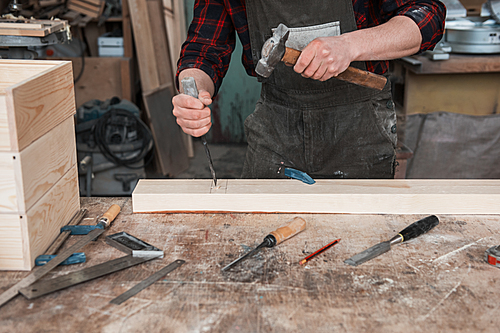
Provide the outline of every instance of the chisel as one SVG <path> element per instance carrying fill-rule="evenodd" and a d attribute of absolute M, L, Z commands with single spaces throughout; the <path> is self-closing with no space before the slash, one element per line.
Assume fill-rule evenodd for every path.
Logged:
<path fill-rule="evenodd" d="M 181 81 L 184 93 L 194 98 L 198 98 L 198 90 L 194 78 L 190 77 L 184 77 Z M 201 138 L 205 151 L 214 183 L 214 186 L 217 186 L 217 180 L 211 156 L 206 139 L 205 135 L 202 135 Z"/>
<path fill-rule="evenodd" d="M 61 253 L 51 260 L 46 265 L 41 266 L 19 282 L 0 295 L 0 307 L 16 296 L 21 288 L 24 288 L 29 286 L 38 280 L 49 272 L 55 267 L 68 258 L 81 248 L 96 238 L 104 232 L 107 227 L 109 227 L 112 222 L 119 213 L 121 209 L 119 205 L 113 204 L 108 210 L 98 221 L 98 224 L 104 228 L 98 228 L 92 231 L 87 235 L 83 237 L 73 245 Z"/>
<path fill-rule="evenodd" d="M 344 263 L 354 266 L 357 266 L 382 254 L 389 251 L 391 249 L 391 245 L 405 242 L 415 238 L 429 231 L 439 224 L 439 220 L 436 216 L 432 215 L 415 222 L 403 230 L 397 235 L 388 241 L 380 243 L 344 261 Z"/>
<path fill-rule="evenodd" d="M 222 268 L 222 271 L 226 271 L 240 262 L 251 256 L 257 252 L 264 247 L 273 247 L 290 238 L 304 230 L 306 226 L 306 221 L 299 217 L 296 217 L 289 223 L 285 225 L 272 232 L 264 238 L 264 241 L 258 246 L 241 257 L 232 262 L 226 266 Z"/>

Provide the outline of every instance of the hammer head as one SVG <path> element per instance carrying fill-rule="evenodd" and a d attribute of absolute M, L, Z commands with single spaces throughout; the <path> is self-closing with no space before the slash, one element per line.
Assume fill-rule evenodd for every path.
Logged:
<path fill-rule="evenodd" d="M 261 54 L 261 58 L 258 63 L 255 69 L 256 73 L 261 76 L 266 78 L 270 76 L 275 67 L 279 62 L 282 58 L 286 50 L 285 43 L 287 40 L 290 32 L 288 28 L 283 24 L 279 24 L 273 33 L 273 36 L 268 39 L 264 44 L 262 48 Z"/>

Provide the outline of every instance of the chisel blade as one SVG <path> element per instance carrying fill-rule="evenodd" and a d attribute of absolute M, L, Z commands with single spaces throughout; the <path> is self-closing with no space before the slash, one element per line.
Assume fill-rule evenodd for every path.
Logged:
<path fill-rule="evenodd" d="M 390 241 L 386 241 L 373 246 L 363 251 L 344 261 L 344 263 L 348 264 L 352 266 L 357 266 L 378 256 L 389 251 L 391 249 L 391 245 Z"/>
<path fill-rule="evenodd" d="M 205 136 L 206 135 L 202 135 L 201 137 L 203 145 L 204 145 L 205 151 L 209 165 L 209 166 L 214 183 L 214 186 L 217 186 L 217 180 L 210 152 L 208 146 Z"/>

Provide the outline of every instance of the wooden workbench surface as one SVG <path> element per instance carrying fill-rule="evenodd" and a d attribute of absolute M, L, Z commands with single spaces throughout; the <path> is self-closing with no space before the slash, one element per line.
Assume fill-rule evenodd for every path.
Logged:
<path fill-rule="evenodd" d="M 0 332 L 292 332 L 350 332 L 399 331 L 432 332 L 443 331 L 496 332 L 500 326 L 500 287 L 500 270 L 485 263 L 484 253 L 489 247 L 500 244 L 500 216 L 485 215 L 465 216 L 442 215 L 438 226 L 427 234 L 407 243 L 396 246 L 389 252 L 358 267 L 344 265 L 344 260 L 376 243 L 389 239 L 399 231 L 425 215 L 376 215 L 300 214 L 308 223 L 304 232 L 271 249 L 263 249 L 260 254 L 228 273 L 221 273 L 220 268 L 263 240 L 266 235 L 294 216 L 287 214 L 132 214 L 131 198 L 82 198 L 82 207 L 89 210 L 88 216 L 97 217 L 114 202 L 124 207 L 107 234 L 125 231 L 164 250 L 165 256 L 108 276 L 33 300 L 28 300 L 19 295 L 0 309 Z M 103 237 L 83 249 L 87 256 L 87 263 L 58 268 L 49 273 L 45 279 L 120 257 L 123 253 L 105 244 Z M 109 304 L 111 300 L 176 259 L 186 260 L 184 265 L 121 305 Z M 28 272 L 0 272 L 0 293 L 25 276 Z M 340 243 L 303 266 L 297 261 L 337 238 L 342 238 Z M 71 245 L 80 236 L 71 236 L 64 247 Z"/>

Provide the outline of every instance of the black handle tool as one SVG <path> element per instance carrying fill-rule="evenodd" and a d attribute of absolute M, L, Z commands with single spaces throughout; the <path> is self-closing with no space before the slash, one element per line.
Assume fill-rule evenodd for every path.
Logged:
<path fill-rule="evenodd" d="M 436 216 L 432 215 L 415 222 L 403 230 L 397 235 L 388 241 L 380 243 L 344 261 L 345 263 L 353 266 L 357 266 L 378 256 L 390 250 L 391 249 L 391 245 L 401 243 L 415 238 L 429 231 L 439 224 L 439 220 Z"/>

